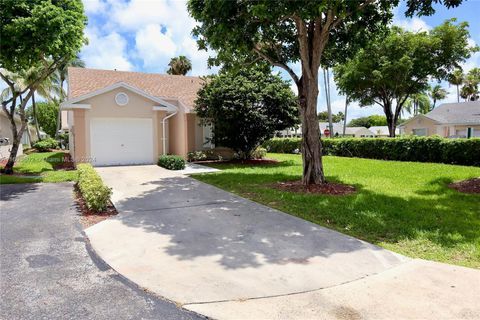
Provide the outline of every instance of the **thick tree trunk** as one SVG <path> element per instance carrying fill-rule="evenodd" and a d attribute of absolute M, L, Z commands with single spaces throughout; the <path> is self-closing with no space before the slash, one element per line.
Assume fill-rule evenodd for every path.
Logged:
<path fill-rule="evenodd" d="M 386 117 L 389 133 L 389 137 L 395 137 L 396 121 L 394 114 L 392 112 L 391 107 L 391 103 L 385 103 L 384 101 L 385 105 L 383 106 Z"/>
<path fill-rule="evenodd" d="M 40 132 L 38 122 L 36 110 L 35 94 L 32 94 L 32 106 L 33 116 L 35 124 L 35 127 L 38 141 L 39 140 L 41 140 Z"/>
<path fill-rule="evenodd" d="M 300 109 L 302 124 L 302 136 L 303 134 L 302 145 L 303 173 L 302 181 L 304 185 L 315 184 L 321 184 L 326 182 L 323 169 L 322 158 L 322 147 L 320 137 L 320 132 L 317 115 L 318 81 L 318 73 L 314 72 L 313 76 L 309 78 L 302 76 L 298 85 Z"/>

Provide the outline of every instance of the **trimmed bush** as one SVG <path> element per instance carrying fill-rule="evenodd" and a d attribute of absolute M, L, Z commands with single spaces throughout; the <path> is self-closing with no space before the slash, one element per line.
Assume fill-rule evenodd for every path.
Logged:
<path fill-rule="evenodd" d="M 51 138 L 48 138 L 41 140 L 34 143 L 33 148 L 40 152 L 47 152 L 52 149 L 57 149 L 59 146 L 58 142 L 55 139 Z"/>
<path fill-rule="evenodd" d="M 112 193 L 111 188 L 107 187 L 103 182 L 101 178 L 98 174 L 94 169 L 91 164 L 77 164 L 78 178 L 78 186 L 88 208 L 96 212 L 100 212 L 106 209 L 110 199 Z"/>
<path fill-rule="evenodd" d="M 261 147 L 257 147 L 251 154 L 251 157 L 254 159 L 261 159 L 265 158 L 266 154 L 267 154 L 267 150 L 265 148 Z"/>
<path fill-rule="evenodd" d="M 169 170 L 180 170 L 184 169 L 186 165 L 185 160 L 185 159 L 179 156 L 173 155 L 164 155 L 160 156 L 157 164 L 160 166 Z"/>
<path fill-rule="evenodd" d="M 195 161 L 199 161 L 206 160 L 207 158 L 207 156 L 205 152 L 201 151 L 195 151 L 191 152 L 188 152 L 187 155 L 187 160 L 190 162 Z"/>
<path fill-rule="evenodd" d="M 323 154 L 328 155 L 388 160 L 443 163 L 452 164 L 480 166 L 480 139 L 476 138 L 470 139 L 448 139 L 437 137 L 405 137 L 400 138 L 350 138 L 322 139 L 323 147 Z M 300 149 L 301 145 L 301 138 L 274 138 L 262 144 L 268 152 L 281 153 L 295 153 L 295 149 Z"/>

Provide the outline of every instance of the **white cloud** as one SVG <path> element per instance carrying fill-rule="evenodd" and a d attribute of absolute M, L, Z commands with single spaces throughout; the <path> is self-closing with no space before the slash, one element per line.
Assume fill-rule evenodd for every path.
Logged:
<path fill-rule="evenodd" d="M 135 38 L 136 50 L 137 55 L 143 60 L 144 66 L 146 68 L 164 72 L 170 59 L 175 56 L 177 50 L 177 46 L 173 40 L 169 32 L 165 33 L 165 34 L 161 32 L 161 26 L 157 24 L 149 24 L 138 31 Z"/>
<path fill-rule="evenodd" d="M 107 5 L 104 1 L 100 0 L 83 0 L 83 3 L 85 11 L 88 14 L 96 14 L 105 11 Z"/>
<path fill-rule="evenodd" d="M 82 49 L 81 53 L 81 57 L 85 62 L 87 67 L 105 69 L 132 70 L 133 66 L 128 59 L 126 50 L 127 46 L 126 40 L 122 36 L 115 32 L 113 32 L 104 36 L 100 35 L 93 29 L 87 27 L 86 34 L 89 40 L 89 44 Z"/>
<path fill-rule="evenodd" d="M 417 32 L 424 31 L 428 31 L 432 29 L 432 27 L 428 25 L 425 21 L 417 17 L 413 17 L 412 19 L 394 19 L 393 24 L 401 27 L 408 31 Z"/>

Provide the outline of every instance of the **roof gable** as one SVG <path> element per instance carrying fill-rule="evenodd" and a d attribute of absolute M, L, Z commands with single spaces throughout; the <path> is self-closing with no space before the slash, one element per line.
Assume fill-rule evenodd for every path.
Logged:
<path fill-rule="evenodd" d="M 78 103 L 87 99 L 109 92 L 114 90 L 118 88 L 122 88 L 135 93 L 148 99 L 159 104 L 159 106 L 167 107 L 167 111 L 174 112 L 178 110 L 178 108 L 172 104 L 167 102 L 160 98 L 152 96 L 140 89 L 130 85 L 123 82 L 119 82 L 108 86 L 85 94 L 68 100 L 62 103 L 61 106 L 63 108 L 73 107 L 78 106 L 79 108 L 83 108 L 87 105 L 80 104 Z"/>
<path fill-rule="evenodd" d="M 179 101 L 185 107 L 187 112 L 192 112 L 197 94 L 203 83 L 203 79 L 196 77 L 146 73 L 80 68 L 68 68 L 68 98 L 73 99 L 112 85 L 120 82 L 138 89 L 153 97 L 174 99 Z"/>

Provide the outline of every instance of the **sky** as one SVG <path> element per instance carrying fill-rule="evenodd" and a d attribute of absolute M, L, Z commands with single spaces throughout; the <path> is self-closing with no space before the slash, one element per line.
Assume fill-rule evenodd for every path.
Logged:
<path fill-rule="evenodd" d="M 217 70 L 208 69 L 207 64 L 208 55 L 212 53 L 197 50 L 196 42 L 190 33 L 196 23 L 188 14 L 185 1 L 177 0 L 83 0 L 89 23 L 85 31 L 90 43 L 81 50 L 81 58 L 86 62 L 86 66 L 91 68 L 110 69 L 159 73 L 165 73 L 168 67 L 168 63 L 173 56 L 186 55 L 192 62 L 192 70 L 189 75 L 197 76 L 215 73 Z M 454 17 L 461 21 L 467 21 L 470 25 L 471 44 L 480 44 L 480 23 L 478 14 L 480 10 L 480 0 L 467 0 L 459 8 L 449 9 L 439 5 L 437 11 L 433 16 L 408 18 L 404 16 L 405 6 L 403 2 L 395 11 L 394 24 L 412 31 L 428 30 L 440 24 L 445 20 Z M 357 103 L 352 103 L 349 107 L 349 119 L 372 114 L 384 114 L 379 107 L 359 107 Z M 331 83 L 332 105 L 333 112 L 343 111 L 346 99 L 338 94 L 333 79 Z M 465 72 L 480 64 L 480 52 L 478 52 L 463 65 Z M 321 78 L 318 111 L 326 110 L 323 80 Z M 442 83 L 449 93 L 448 98 L 441 102 L 456 102 L 456 94 L 453 87 L 449 87 L 447 83 Z M 282 71 L 281 76 L 289 80 L 288 75 Z M 298 63 L 294 68 L 299 69 Z"/>

